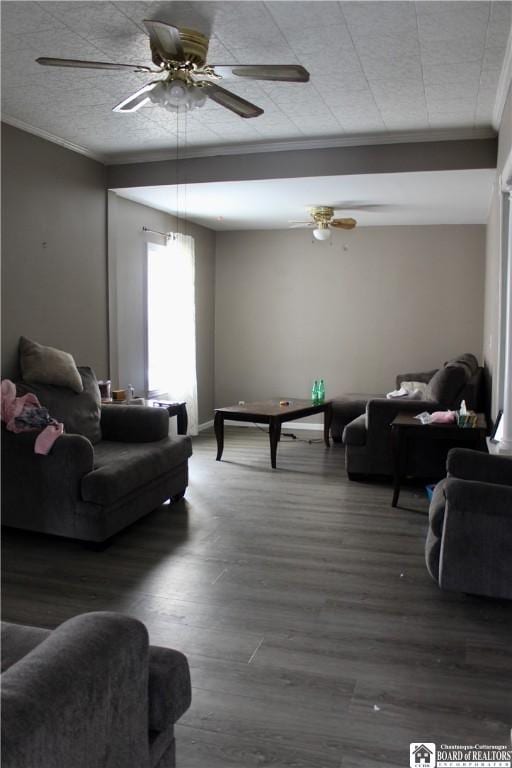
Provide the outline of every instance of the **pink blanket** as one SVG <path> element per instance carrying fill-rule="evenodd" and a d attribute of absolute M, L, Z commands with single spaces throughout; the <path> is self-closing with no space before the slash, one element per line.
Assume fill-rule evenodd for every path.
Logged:
<path fill-rule="evenodd" d="M 34 427 L 20 426 L 16 423 L 16 419 L 24 414 L 29 410 L 41 407 L 37 398 L 34 394 L 30 393 L 20 397 L 16 396 L 16 385 L 10 380 L 6 379 L 1 382 L 1 420 L 5 422 L 7 430 L 17 433 L 27 431 L 34 431 Z M 38 454 L 47 455 L 56 440 L 63 432 L 63 424 L 53 421 L 42 430 L 36 439 L 34 448 L 34 452 Z"/>
<path fill-rule="evenodd" d="M 437 411 L 432 413 L 431 423 L 454 423 L 456 420 L 456 415 L 454 411 L 447 410 L 449 411 Z"/>

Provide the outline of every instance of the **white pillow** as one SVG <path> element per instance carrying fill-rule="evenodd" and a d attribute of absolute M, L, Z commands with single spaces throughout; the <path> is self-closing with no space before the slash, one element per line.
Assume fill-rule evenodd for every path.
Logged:
<path fill-rule="evenodd" d="M 413 382 L 402 382 L 400 388 L 391 392 L 387 393 L 386 397 L 389 399 L 399 399 L 418 400 L 423 398 L 427 384 L 420 382 Z"/>
<path fill-rule="evenodd" d="M 411 393 L 419 393 L 419 397 L 414 398 L 419 400 L 424 394 L 428 385 L 427 383 L 414 381 L 404 381 L 400 384 L 402 388 Z"/>

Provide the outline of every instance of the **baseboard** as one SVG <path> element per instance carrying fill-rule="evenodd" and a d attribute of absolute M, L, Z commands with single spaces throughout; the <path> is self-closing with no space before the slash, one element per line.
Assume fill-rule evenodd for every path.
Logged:
<path fill-rule="evenodd" d="M 214 426 L 214 422 L 213 420 L 209 420 L 209 421 L 202 423 L 198 425 L 198 432 L 200 432 L 210 428 Z"/>

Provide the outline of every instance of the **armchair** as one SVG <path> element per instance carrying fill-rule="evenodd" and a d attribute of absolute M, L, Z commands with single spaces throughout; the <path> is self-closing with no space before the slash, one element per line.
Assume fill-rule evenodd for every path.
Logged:
<path fill-rule="evenodd" d="M 63 536 L 99 544 L 170 498 L 175 501 L 183 496 L 188 483 L 188 459 L 192 452 L 190 437 L 169 438 L 169 418 L 167 410 L 141 406 L 101 405 L 97 382 L 90 368 L 78 368 L 84 384 L 84 391 L 78 394 L 66 388 L 47 385 L 19 385 L 19 392 L 32 391 L 56 419 L 65 424 L 65 433 L 57 439 L 48 456 L 34 454 L 34 444 L 37 434 L 33 432 L 14 434 L 2 427 L 2 521 L 4 525 Z"/>
<path fill-rule="evenodd" d="M 429 527 L 425 550 L 426 563 L 429 573 L 442 589 L 501 598 L 512 599 L 512 458 L 485 454 L 467 449 L 458 448 L 450 451 L 447 461 L 447 477 L 436 485 L 429 511 Z"/>
<path fill-rule="evenodd" d="M 66 621 L 53 631 L 2 622 L 2 765 L 6 768 L 64 768 L 173 768 L 175 764 L 174 724 L 189 707 L 191 699 L 190 673 L 186 657 L 178 651 L 148 645 L 148 632 L 142 623 L 130 617 L 108 612 L 94 612 L 80 615 Z"/>

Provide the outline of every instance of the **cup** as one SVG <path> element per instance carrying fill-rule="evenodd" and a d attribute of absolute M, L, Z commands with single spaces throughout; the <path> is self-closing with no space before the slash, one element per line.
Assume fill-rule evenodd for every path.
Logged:
<path fill-rule="evenodd" d="M 103 400 L 112 400 L 111 389 L 111 380 L 102 380 L 97 382 L 99 387 L 101 398 Z"/>

